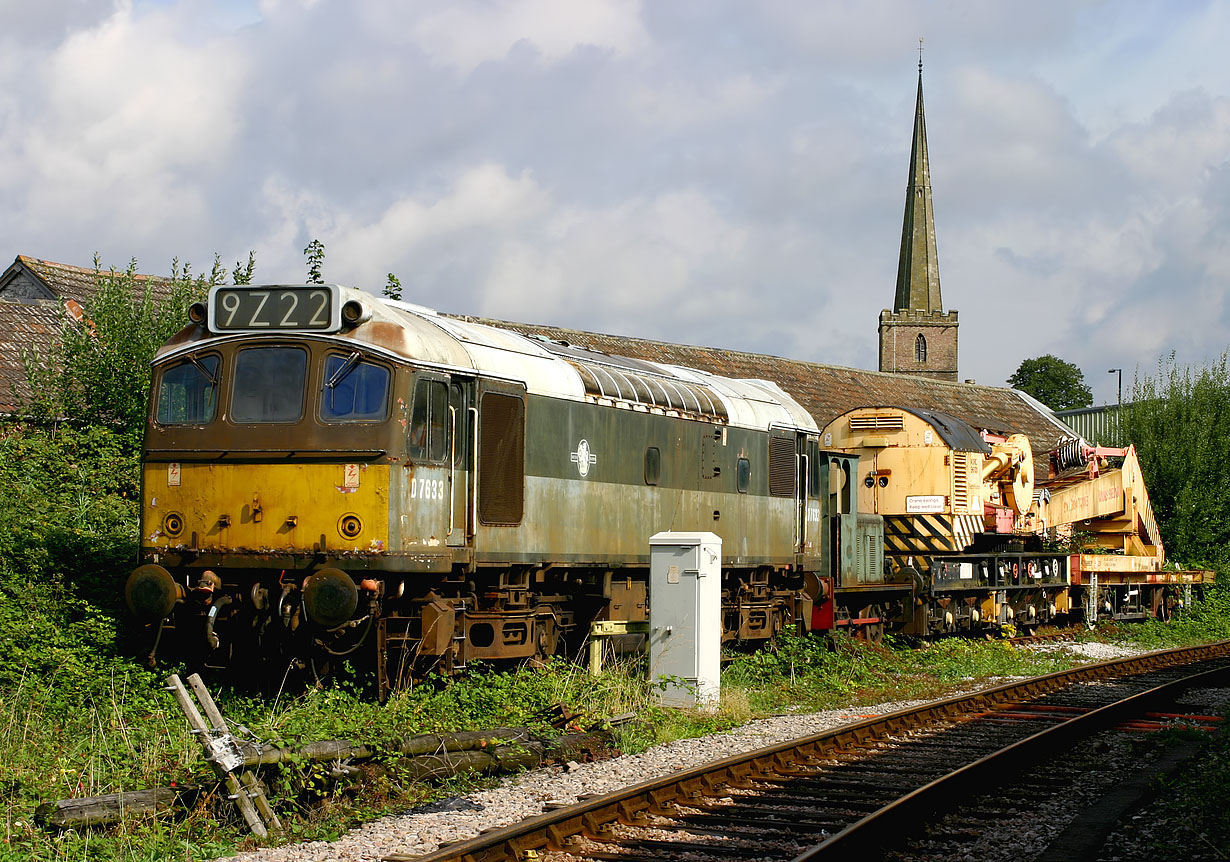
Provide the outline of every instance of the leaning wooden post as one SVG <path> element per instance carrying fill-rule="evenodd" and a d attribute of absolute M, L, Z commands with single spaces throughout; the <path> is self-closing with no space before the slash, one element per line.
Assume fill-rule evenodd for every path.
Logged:
<path fill-rule="evenodd" d="M 234 743 L 227 724 L 216 704 L 199 675 L 195 673 L 189 676 L 188 681 L 202 706 L 206 716 L 211 722 L 213 731 L 223 735 Z M 270 805 L 262 787 L 250 770 L 245 768 L 239 777 L 264 820 L 273 831 L 282 830 L 282 824 Z"/>
<path fill-rule="evenodd" d="M 262 838 L 267 837 L 268 831 L 247 792 L 233 772 L 243 764 L 243 757 L 230 734 L 224 731 L 221 736 L 212 733 L 178 675 L 172 674 L 168 679 L 168 690 L 172 691 L 194 734 L 201 736 L 206 758 L 220 778 L 224 780 L 231 798 L 254 834 Z"/>

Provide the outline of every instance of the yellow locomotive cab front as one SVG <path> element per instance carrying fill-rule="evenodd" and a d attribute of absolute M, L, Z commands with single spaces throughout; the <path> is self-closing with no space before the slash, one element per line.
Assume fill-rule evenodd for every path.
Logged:
<path fill-rule="evenodd" d="M 292 464 L 155 462 L 144 465 L 143 546 L 148 552 L 189 551 L 198 554 L 243 555 L 252 564 L 266 556 L 273 564 L 289 555 L 380 553 L 387 550 L 389 469 L 388 464 L 343 463 L 296 463 Z"/>

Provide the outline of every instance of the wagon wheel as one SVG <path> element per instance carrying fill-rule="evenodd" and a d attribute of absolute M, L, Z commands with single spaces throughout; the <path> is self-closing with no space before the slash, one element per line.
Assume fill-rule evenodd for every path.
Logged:
<path fill-rule="evenodd" d="M 861 612 L 861 616 L 872 616 L 878 618 L 879 622 L 858 626 L 856 632 L 856 638 L 878 645 L 883 642 L 885 628 L 883 607 L 877 604 L 866 606 Z"/>

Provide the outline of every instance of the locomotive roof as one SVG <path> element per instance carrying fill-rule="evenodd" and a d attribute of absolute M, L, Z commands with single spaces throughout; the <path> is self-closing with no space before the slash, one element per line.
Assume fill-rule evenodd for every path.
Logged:
<path fill-rule="evenodd" d="M 900 405 L 869 405 L 855 408 L 838 417 L 834 421 L 866 410 L 902 410 L 929 424 L 938 434 L 947 447 L 955 451 L 979 452 L 985 455 L 990 454 L 992 450 L 979 431 L 960 418 L 942 411 L 926 410 Z"/>
<path fill-rule="evenodd" d="M 443 314 L 406 303 L 383 300 L 365 292 L 344 288 L 348 297 L 361 299 L 372 311 L 372 319 L 362 326 L 327 337 L 343 341 L 357 340 L 401 358 L 440 367 L 470 370 L 523 381 L 531 392 L 579 400 L 587 398 L 585 382 L 571 359 L 615 369 L 657 371 L 664 378 L 705 387 L 719 398 L 732 425 L 763 428 L 773 424 L 817 430 L 851 409 L 889 404 L 956 417 L 972 427 L 1003 435 L 1025 433 L 1038 454 L 1076 435 L 1045 406 L 1016 390 L 814 363 L 763 354 L 670 343 L 549 326 Z M 203 340 L 190 328 L 159 352 L 160 357 L 185 349 L 184 340 Z M 213 342 L 236 336 L 205 336 Z"/>
<path fill-rule="evenodd" d="M 254 334 L 215 334 L 199 326 L 188 327 L 159 350 L 155 361 L 165 360 L 205 345 L 257 338 L 293 337 L 362 344 L 368 349 L 405 361 L 450 370 L 465 370 L 523 383 L 530 393 L 581 401 L 589 401 L 644 412 L 657 412 L 760 429 L 779 426 L 818 431 L 810 413 L 773 381 L 729 379 L 713 372 L 636 357 L 615 355 L 478 320 L 441 315 L 428 308 L 399 301 L 382 299 L 352 288 L 338 287 L 342 301 L 360 300 L 370 312 L 370 318 L 352 328 L 330 333 L 288 331 Z"/>

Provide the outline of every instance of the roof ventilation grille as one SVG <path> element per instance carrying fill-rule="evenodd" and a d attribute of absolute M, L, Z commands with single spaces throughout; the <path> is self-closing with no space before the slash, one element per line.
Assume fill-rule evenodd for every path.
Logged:
<path fill-rule="evenodd" d="M 891 414 L 867 414 L 852 416 L 849 421 L 851 431 L 855 432 L 875 430 L 904 430 L 904 416 L 898 412 Z"/>

